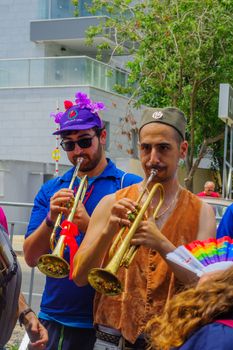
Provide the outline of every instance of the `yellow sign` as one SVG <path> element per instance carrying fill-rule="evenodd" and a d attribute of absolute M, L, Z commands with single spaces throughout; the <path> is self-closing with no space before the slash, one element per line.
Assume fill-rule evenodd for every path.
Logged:
<path fill-rule="evenodd" d="M 55 149 L 54 151 L 53 149 L 52 155 L 52 159 L 56 161 L 58 161 L 60 158 L 60 150 L 59 149 Z"/>

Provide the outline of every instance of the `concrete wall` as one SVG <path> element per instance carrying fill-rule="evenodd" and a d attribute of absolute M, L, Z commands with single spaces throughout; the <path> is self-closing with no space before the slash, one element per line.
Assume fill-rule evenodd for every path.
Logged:
<path fill-rule="evenodd" d="M 57 126 L 49 114 L 55 112 L 58 105 L 63 111 L 63 101 L 67 99 L 74 100 L 74 93 L 79 90 L 87 93 L 91 99 L 105 102 L 106 109 L 102 114 L 102 118 L 109 123 L 109 148 L 107 154 L 115 161 L 119 158 L 128 159 L 128 154 L 124 153 L 124 149 L 131 147 L 130 141 L 121 134 L 121 122 L 126 112 L 128 99 L 124 97 L 87 86 L 78 86 L 63 87 L 37 88 L 16 88 L 0 89 L 0 102 L 1 106 L 0 115 L 0 202 L 31 202 L 47 176 L 53 174 L 55 165 L 51 155 L 57 145 L 58 141 L 52 134 Z M 18 1 L 8 0 L 0 0 L 0 58 L 5 59 L 68 55 L 77 54 L 77 50 L 66 48 L 66 51 L 61 51 L 61 46 L 54 43 L 39 44 L 30 41 L 30 21 L 40 19 L 40 0 L 22 0 Z M 31 209 L 24 209 L 4 207 L 9 221 L 27 221 Z M 65 154 L 62 150 L 59 168 L 61 173 L 70 166 Z M 125 170 L 128 171 L 129 161 L 124 161 Z M 139 111 L 133 111 L 134 116 L 139 119 Z M 25 228 L 18 227 L 17 233 L 25 231 Z M 117 147 L 117 143 L 122 143 L 122 151 Z M 85 55 L 85 51 L 78 54 Z"/>
<path fill-rule="evenodd" d="M 12 0 L 0 0 L 0 47 L 0 58 L 33 57 L 40 56 L 44 56 L 44 45 L 36 45 L 30 41 L 30 27 L 29 22 L 34 19 L 38 18 L 38 0 L 22 0 L 18 1 Z"/>
<path fill-rule="evenodd" d="M 108 154 L 114 159 L 118 157 L 128 157 L 128 155 L 116 147 L 116 141 L 122 144 L 124 149 L 130 146 L 128 139 L 121 134 L 120 120 L 124 117 L 127 107 L 128 99 L 116 94 L 112 94 L 101 90 L 89 87 L 80 87 L 41 88 L 19 89 L 0 89 L 0 101 L 1 105 L 0 120 L 0 159 L 5 160 L 12 160 L 48 163 L 52 161 L 51 154 L 56 146 L 56 137 L 51 134 L 56 130 L 57 124 L 54 123 L 54 119 L 50 117 L 50 112 L 56 112 L 57 104 L 61 110 L 64 110 L 63 101 L 67 99 L 74 100 L 74 95 L 76 91 L 82 91 L 87 93 L 91 99 L 104 102 L 107 108 L 102 113 L 103 120 L 108 121 L 110 126 L 110 146 Z M 61 164 L 68 164 L 64 152 L 61 152 Z M 134 109 L 133 113 L 136 119 L 140 119 L 140 111 Z"/>
<path fill-rule="evenodd" d="M 102 119 L 109 123 L 109 148 L 106 154 L 111 158 L 124 170 L 128 172 L 134 171 L 138 173 L 136 168 L 131 167 L 131 161 L 128 156 L 123 150 L 125 148 L 129 147 L 128 140 L 121 133 L 120 119 L 124 117 L 126 112 L 128 99 L 116 94 L 111 94 L 104 91 L 89 87 L 79 87 L 75 88 L 63 87 L 59 88 L 23 89 L 0 89 L 0 102 L 1 106 L 0 119 L 0 202 L 28 203 L 32 203 L 36 194 L 48 176 L 53 176 L 55 169 L 55 162 L 52 158 L 52 152 L 56 147 L 58 140 L 52 134 L 56 129 L 57 125 L 50 116 L 50 112 L 56 112 L 57 103 L 62 111 L 64 99 L 70 99 L 74 101 L 74 95 L 77 90 L 85 91 L 93 100 L 105 102 L 106 110 L 102 112 Z M 31 208 L 23 208 L 3 206 L 8 218 L 9 222 L 16 222 L 14 232 L 18 234 L 24 234 L 26 229 L 26 223 L 30 217 Z M 61 158 L 58 166 L 60 175 L 63 173 L 71 166 L 66 157 L 66 153 L 61 150 Z M 140 115 L 140 111 L 133 111 L 135 118 L 139 119 Z M 122 150 L 118 149 L 116 144 L 120 142 L 124 146 Z"/>

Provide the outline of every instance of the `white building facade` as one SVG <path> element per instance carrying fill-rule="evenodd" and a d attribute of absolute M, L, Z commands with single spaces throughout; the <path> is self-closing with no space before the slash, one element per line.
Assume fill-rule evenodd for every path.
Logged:
<path fill-rule="evenodd" d="M 79 1 L 79 17 L 73 17 L 74 9 L 70 0 L 0 0 L 0 101 L 1 105 L 0 116 L 0 202 L 16 202 L 31 203 L 35 195 L 43 183 L 54 175 L 57 164 L 52 157 L 52 153 L 56 148 L 59 142 L 52 134 L 57 127 L 49 113 L 59 110 L 64 110 L 63 101 L 67 99 L 74 100 L 74 92 L 81 91 L 87 93 L 92 100 L 105 102 L 106 110 L 102 112 L 102 117 L 106 124 L 108 135 L 107 155 L 111 158 L 126 171 L 135 171 L 133 157 L 122 150 L 129 148 L 135 148 L 135 139 L 129 140 L 121 133 L 121 122 L 127 112 L 128 98 L 114 92 L 114 84 L 126 85 L 127 71 L 99 62 L 95 59 L 95 45 L 89 48 L 85 44 L 85 31 L 89 25 L 95 25 L 100 20 L 104 20 L 104 16 L 89 16 L 84 5 L 91 1 Z M 30 212 L 29 208 L 24 209 L 4 207 L 9 221 L 16 220 L 27 221 Z M 59 161 L 58 168 L 60 174 L 70 167 L 65 155 L 61 149 L 61 157 Z M 130 111 L 137 121 L 140 117 L 140 110 Z M 98 37 L 95 43 L 101 42 L 102 38 Z M 122 149 L 116 146 L 122 144 Z"/>

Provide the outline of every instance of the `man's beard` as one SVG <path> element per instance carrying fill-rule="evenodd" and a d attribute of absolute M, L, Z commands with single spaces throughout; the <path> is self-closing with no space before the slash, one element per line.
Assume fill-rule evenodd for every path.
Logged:
<path fill-rule="evenodd" d="M 103 153 L 102 147 L 99 142 L 97 151 L 91 155 L 91 159 L 89 155 L 83 157 L 84 159 L 80 166 L 79 171 L 84 172 L 84 173 L 89 172 L 95 169 L 99 163 L 102 157 L 102 151 Z"/>

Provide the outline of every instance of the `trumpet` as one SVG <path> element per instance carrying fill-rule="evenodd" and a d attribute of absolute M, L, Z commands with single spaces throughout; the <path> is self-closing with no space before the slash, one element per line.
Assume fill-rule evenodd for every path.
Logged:
<path fill-rule="evenodd" d="M 111 296 L 117 295 L 123 292 L 123 288 L 122 284 L 117 276 L 117 272 L 121 266 L 128 268 L 132 261 L 135 255 L 138 248 L 130 243 L 151 202 L 157 190 L 161 191 L 160 192 L 159 202 L 153 213 L 153 218 L 156 219 L 158 213 L 163 203 L 164 199 L 164 187 L 159 183 L 154 184 L 141 208 L 136 213 L 133 213 L 134 217 L 131 221 L 133 220 L 132 224 L 125 236 L 123 240 L 122 240 L 122 236 L 127 227 L 122 227 L 122 228 L 117 235 L 115 240 L 110 250 L 110 255 L 111 259 L 105 268 L 94 268 L 89 271 L 88 276 L 88 281 L 90 284 L 97 292 Z M 152 180 L 157 173 L 157 171 L 153 169 L 141 194 L 137 200 L 138 206 L 143 196 L 147 190 L 148 185 Z M 118 249 L 116 250 L 113 256 L 113 251 L 118 243 L 120 239 L 122 241 Z"/>
<path fill-rule="evenodd" d="M 51 254 L 45 254 L 39 257 L 37 265 L 38 269 L 47 276 L 55 278 L 63 278 L 69 275 L 70 267 L 69 263 L 63 258 L 65 249 L 67 236 L 72 236 L 73 237 L 78 233 L 78 229 L 76 225 L 72 223 L 79 201 L 83 201 L 87 188 L 87 174 L 82 179 L 79 186 L 78 190 L 73 201 L 70 213 L 67 219 L 61 224 L 62 214 L 63 213 L 59 213 L 52 233 L 50 239 L 50 245 L 52 252 Z M 71 189 L 77 176 L 79 168 L 83 158 L 78 158 L 78 162 L 69 186 L 69 189 Z M 56 231 L 60 226 L 61 228 L 60 236 L 55 246 Z"/>
<path fill-rule="evenodd" d="M 61 211 L 58 216 L 54 225 L 54 227 L 51 235 L 50 242 L 50 246 L 51 250 L 54 250 L 55 246 L 55 239 L 57 230 L 60 226 L 63 213 Z M 84 159 L 80 157 L 77 159 L 77 163 L 70 183 L 68 189 L 72 189 L 76 178 L 77 178 L 79 169 L 81 164 L 83 160 Z M 71 207 L 72 203 L 70 203 L 66 206 Z"/>

